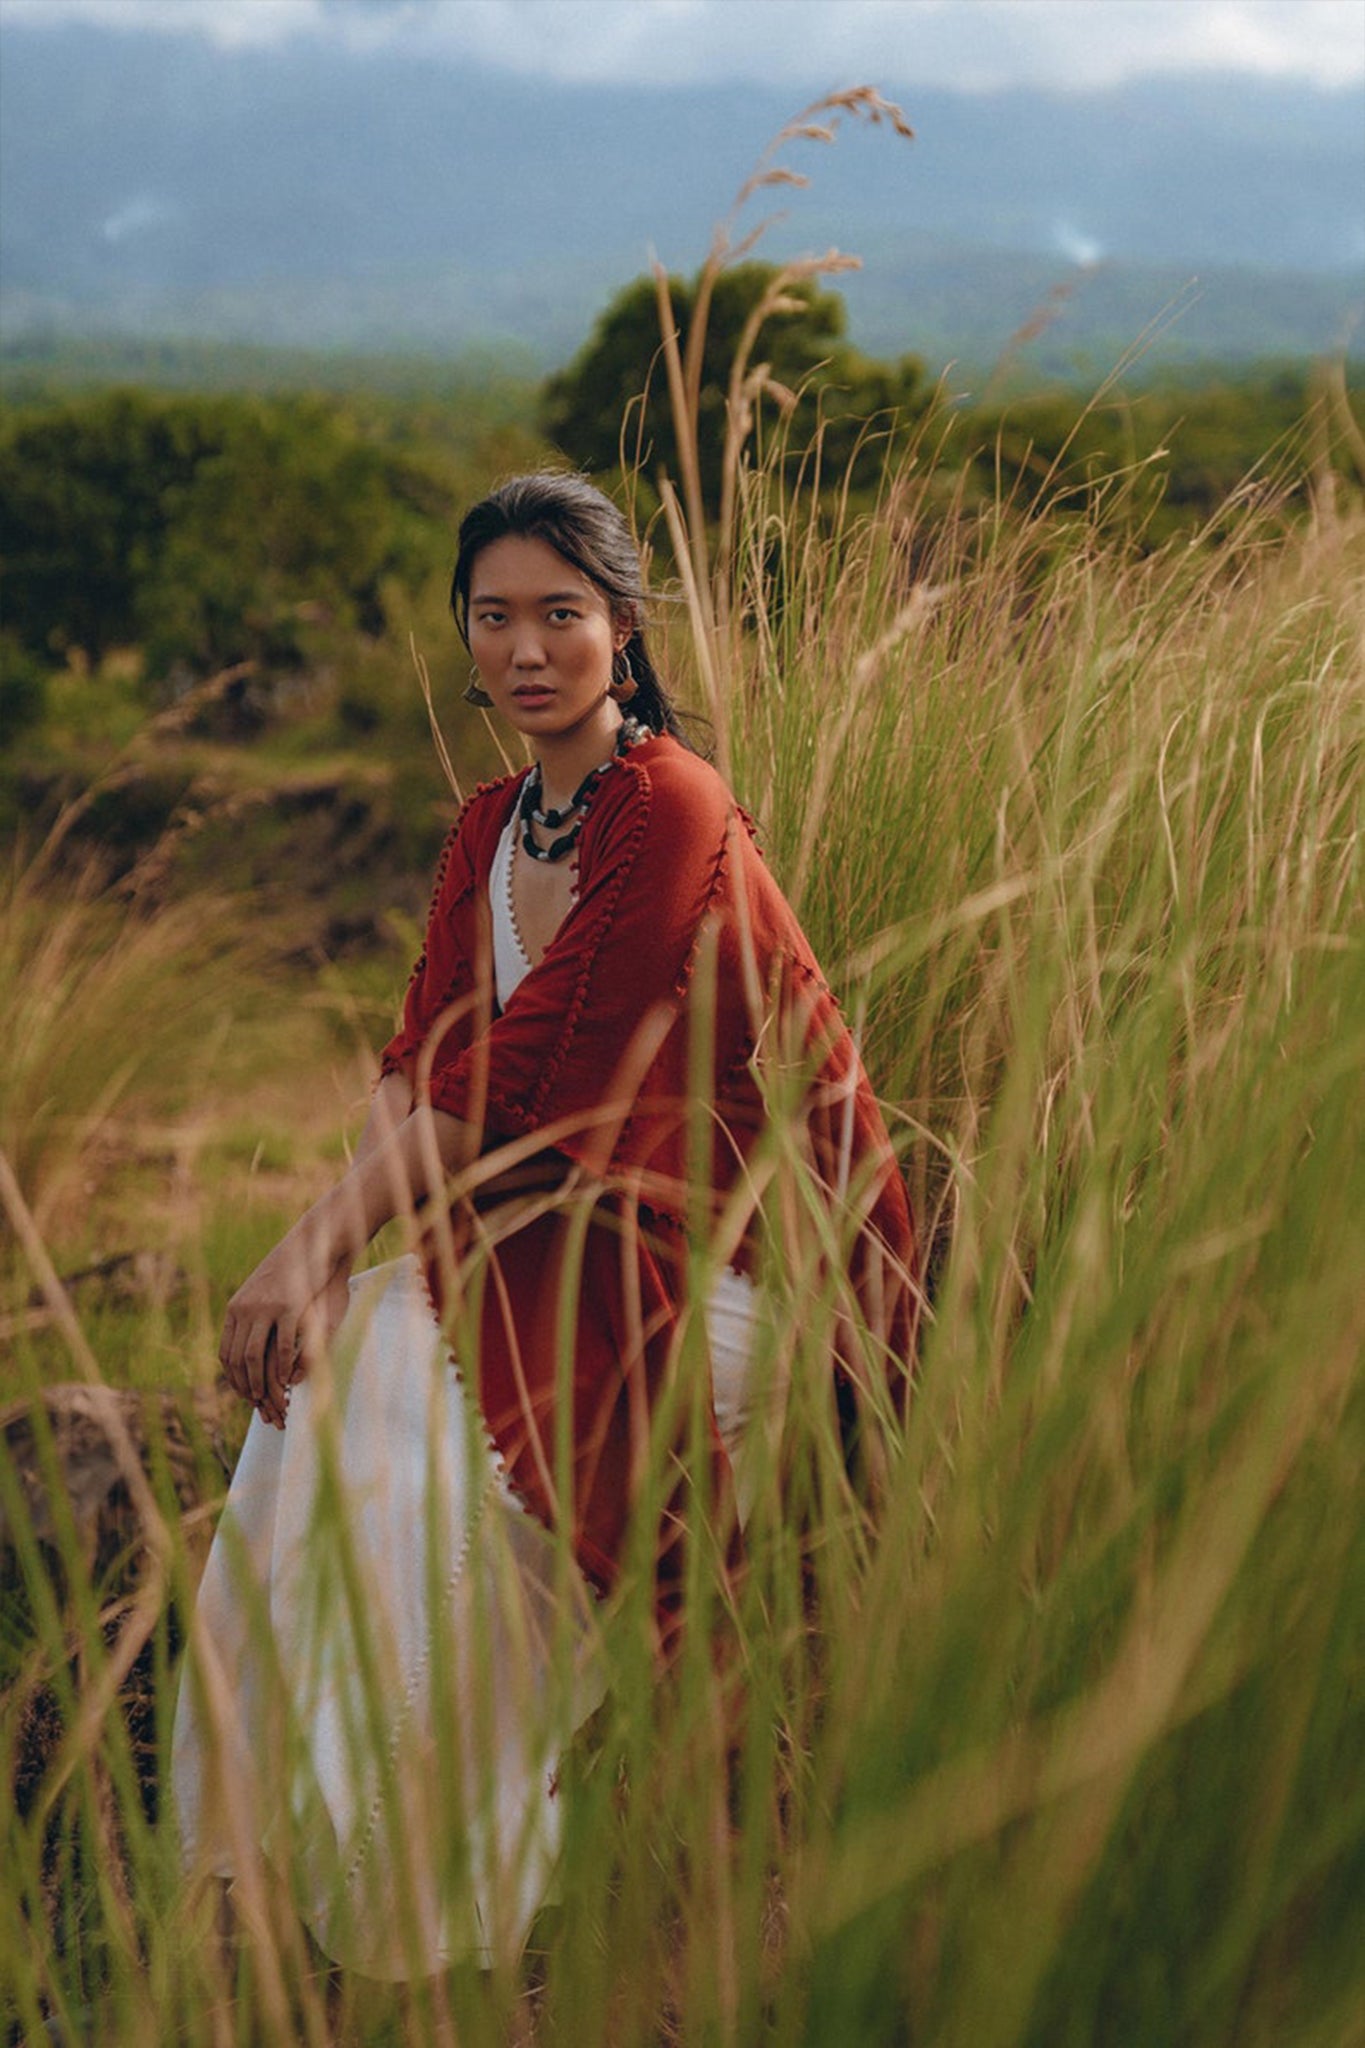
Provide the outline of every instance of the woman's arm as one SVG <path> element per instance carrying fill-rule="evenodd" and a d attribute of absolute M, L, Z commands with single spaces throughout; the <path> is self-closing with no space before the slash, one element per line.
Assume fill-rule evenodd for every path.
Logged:
<path fill-rule="evenodd" d="M 358 1255 L 378 1229 L 397 1215 L 414 1213 L 428 1200 L 443 1194 L 446 1174 L 469 1160 L 477 1142 L 469 1125 L 444 1112 L 412 1107 L 412 1089 L 403 1073 L 387 1075 L 377 1091 L 354 1161 L 343 1177 L 307 1211 L 245 1281 L 228 1304 L 219 1356 L 230 1386 L 259 1409 L 264 1419 L 283 1428 L 288 1387 L 302 1375 L 305 1348 L 316 1342 Z"/>
<path fill-rule="evenodd" d="M 385 1065 L 349 1170 L 337 1185 L 305 1214 L 247 1279 L 228 1303 L 219 1355 L 231 1387 L 277 1426 L 283 1426 L 288 1387 L 302 1375 L 308 1350 L 328 1340 L 345 1312 L 351 1266 L 358 1253 L 384 1221 L 419 1208 L 450 1164 L 468 1162 L 475 1142 L 467 1124 L 444 1112 L 415 1115 L 414 1059 L 451 979 L 449 916 L 451 904 L 472 886 L 462 835 L 467 804 L 442 850 L 428 918 L 426 941 L 407 988 L 402 1029 L 386 1050 Z"/>
<path fill-rule="evenodd" d="M 414 1106 L 415 1094 L 407 1063 L 381 1077 L 373 1092 L 367 1117 L 357 1144 L 352 1164 L 357 1164 L 363 1161 L 405 1121 Z"/>

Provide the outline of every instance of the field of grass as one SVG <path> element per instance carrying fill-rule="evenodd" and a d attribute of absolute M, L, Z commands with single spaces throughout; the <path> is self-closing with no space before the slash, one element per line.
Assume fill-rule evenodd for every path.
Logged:
<path fill-rule="evenodd" d="M 1365 512 L 1328 485 L 1292 525 L 1263 492 L 1220 521 L 1218 539 L 1129 554 L 1068 495 L 927 523 L 928 445 L 858 514 L 736 466 L 728 543 L 688 525 L 686 482 L 665 508 L 684 573 L 660 627 L 683 698 L 709 711 L 725 766 L 860 1035 L 926 1234 L 931 1297 L 908 1422 L 879 1421 L 872 1483 L 849 1485 L 825 1409 L 798 1399 L 755 1516 L 727 1671 L 742 1676 L 741 1738 L 708 1647 L 717 1588 L 699 1571 L 680 1668 L 655 1684 L 638 1583 L 602 1627 L 610 1691 L 565 1769 L 563 1879 L 521 1962 L 395 1988 L 329 1975 L 280 1897 L 226 1944 L 182 1884 L 163 1798 L 170 1701 L 203 1529 L 151 1424 L 150 1486 L 124 1446 L 136 1544 L 101 1551 L 60 1500 L 54 1439 L 36 1429 L 43 1512 L 2 1455 L 4 1769 L 28 1774 L 4 1821 L 0 1988 L 10 2040 L 143 2044 L 665 2043 L 884 2048 L 1348 2048 L 1365 2000 L 1365 1554 L 1358 1537 L 1365 1455 L 1365 819 Z M 345 972 L 303 966 L 231 897 L 112 894 L 32 849 L 8 874 L 0 957 L 4 1393 L 21 1401 L 57 1378 L 152 1389 L 210 1392 L 221 1303 L 253 1258 L 334 1170 L 364 1111 L 368 1063 L 403 981 L 397 956 Z M 797 1219 L 771 1270 L 773 1358 L 799 1388 L 820 1384 L 842 1302 L 811 1293 L 798 1158 L 779 1127 L 770 1150 Z M 157 1257 L 124 1292 L 54 1281 L 134 1247 Z M 222 1498 L 208 1435 L 187 1425 L 198 1494 Z"/>

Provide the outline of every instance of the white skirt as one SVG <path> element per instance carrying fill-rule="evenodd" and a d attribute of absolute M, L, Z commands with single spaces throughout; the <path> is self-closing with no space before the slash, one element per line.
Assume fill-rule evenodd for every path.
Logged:
<path fill-rule="evenodd" d="M 263 1855 L 284 1876 L 321 1949 L 344 1966 L 386 1980 L 427 1975 L 457 1960 L 513 1960 L 551 1888 L 561 1829 L 556 1770 L 568 1738 L 604 1694 L 595 1600 L 564 1547 L 518 1503 L 434 1319 L 415 1255 L 356 1276 L 329 1370 L 313 1372 L 293 1390 L 283 1433 L 253 1417 L 201 1583 L 173 1733 L 172 1785 L 188 1867 L 229 1878 Z M 726 1272 L 706 1306 L 717 1420 L 732 1457 L 742 1450 L 754 1309 L 752 1283 Z M 740 1459 L 740 1514 L 748 1507 Z"/>

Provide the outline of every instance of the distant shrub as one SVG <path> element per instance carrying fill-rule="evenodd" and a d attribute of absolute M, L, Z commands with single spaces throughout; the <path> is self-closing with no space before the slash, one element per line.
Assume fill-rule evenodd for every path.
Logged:
<path fill-rule="evenodd" d="M 41 723 L 47 708 L 48 672 L 45 664 L 24 647 L 17 635 L 5 630 L 0 635 L 0 748 L 7 748 L 24 732 Z"/>
<path fill-rule="evenodd" d="M 31 654 L 79 648 L 94 665 L 114 646 L 143 645 L 152 683 L 180 663 L 199 675 L 245 659 L 286 666 L 303 664 L 320 633 L 382 630 L 387 620 L 381 591 L 387 578 L 419 579 L 447 549 L 447 491 L 413 456 L 371 441 L 343 405 L 315 398 L 170 397 L 115 389 L 18 416 L 0 443 L 0 598 L 10 630 Z"/>

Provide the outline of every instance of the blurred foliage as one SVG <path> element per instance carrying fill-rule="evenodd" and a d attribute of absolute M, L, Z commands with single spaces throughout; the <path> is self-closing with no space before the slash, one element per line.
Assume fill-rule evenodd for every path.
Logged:
<path fill-rule="evenodd" d="M 136 668 L 143 702 L 158 707 L 231 663 L 254 662 L 257 681 L 237 695 L 245 733 L 258 728 L 283 676 L 341 663 L 344 730 L 362 739 L 382 722 L 372 694 L 352 673 L 356 649 L 381 644 L 420 591 L 446 577 L 459 509 L 502 473 L 546 459 L 546 443 L 509 414 L 506 388 L 384 395 L 69 388 L 54 382 L 11 409 L 0 434 L 0 734 L 9 739 L 41 722 L 54 669 L 103 670 L 111 654 Z M 758 405 L 758 447 L 780 435 L 792 475 L 818 445 L 822 471 L 855 497 L 873 495 L 887 455 L 918 441 L 937 443 L 930 513 L 990 502 L 1018 510 L 1098 493 L 1100 511 L 1147 545 L 1208 523 L 1253 474 L 1302 500 L 1309 475 L 1359 464 L 1315 397 L 1315 377 L 1301 365 L 1179 386 L 1115 385 L 1087 403 L 1070 388 L 1007 390 L 1008 370 L 977 396 L 931 391 L 915 358 L 876 364 L 848 345 L 841 297 L 799 280 L 764 326 L 753 354 L 767 374 Z M 654 508 L 648 481 L 679 468 L 661 361 L 655 282 L 643 277 L 617 294 L 578 357 L 541 387 L 541 424 L 562 455 L 599 476 L 619 478 L 622 455 L 647 483 L 640 511 Z M 719 497 L 728 367 L 741 331 L 776 273 L 751 261 L 718 278 L 701 365 L 699 449 L 704 496 L 713 511 Z M 668 280 L 683 345 L 695 305 L 696 281 Z"/>
<path fill-rule="evenodd" d="M 95 662 L 117 645 L 142 645 L 151 670 L 162 677 L 181 663 L 198 673 L 251 658 L 301 666 L 308 653 L 308 627 L 322 621 L 374 631 L 384 623 L 380 586 L 390 574 L 416 579 L 439 562 L 441 525 L 453 508 L 454 481 L 411 454 L 373 445 L 346 410 L 327 400 L 164 397 L 117 389 L 15 417 L 0 447 L 7 482 L 0 505 L 0 594 L 8 627 L 32 652 L 60 652 L 74 645 Z"/>
<path fill-rule="evenodd" d="M 537 401 L 531 385 L 455 373 L 348 391 L 287 389 L 279 364 L 248 362 L 234 391 L 229 361 L 211 361 L 210 389 L 101 387 L 59 368 L 14 389 L 0 435 L 0 839 L 41 834 L 72 800 L 83 800 L 69 848 L 117 875 L 155 866 L 159 887 L 193 889 L 210 877 L 295 906 L 289 948 L 383 949 L 389 909 L 416 910 L 451 804 L 432 776 L 428 717 L 413 675 L 410 639 L 427 660 L 462 784 L 497 771 L 501 761 L 485 722 L 459 703 L 466 661 L 450 627 L 445 595 L 459 511 L 506 474 L 555 459 L 553 447 L 527 424 Z M 891 462 L 922 485 L 897 517 L 906 577 L 928 576 L 943 540 L 1027 520 L 1039 580 L 1078 520 L 1143 553 L 1180 534 L 1224 535 L 1238 505 L 1264 493 L 1287 522 L 1342 475 L 1361 474 L 1360 439 L 1340 373 L 1293 367 L 1175 387 L 1116 381 L 1087 403 L 1073 389 L 1022 388 L 1009 364 L 977 395 L 928 390 L 918 363 L 874 364 L 848 345 L 840 296 L 798 279 L 756 336 L 755 454 L 789 489 L 814 494 L 831 529 L 843 505 L 871 510 Z M 679 466 L 660 353 L 655 283 L 643 278 L 617 295 L 577 359 L 541 388 L 541 417 L 559 452 L 629 495 L 642 526 L 656 509 L 655 479 Z M 751 261 L 719 275 L 701 360 L 698 451 L 704 496 L 713 510 L 720 490 L 729 360 L 775 271 Z M 696 310 L 696 283 L 668 285 L 683 341 Z M 657 582 L 670 574 L 667 534 L 655 528 Z"/>
<path fill-rule="evenodd" d="M 48 673 L 46 665 L 24 646 L 18 635 L 5 629 L 0 631 L 0 745 L 6 744 L 29 728 L 40 723 L 46 714 L 48 695 Z"/>
<path fill-rule="evenodd" d="M 1085 404 L 1064 387 L 999 396 L 987 389 L 977 401 L 960 403 L 943 448 L 950 466 L 966 476 L 965 502 L 973 506 L 1002 503 L 1017 512 L 1043 505 L 1095 512 L 1103 525 L 1151 548 L 1179 534 L 1221 537 L 1249 498 L 1274 496 L 1289 511 L 1304 508 L 1315 485 L 1331 475 L 1364 477 L 1347 410 L 1351 396 L 1333 373 L 1298 363 L 1236 377 L 1207 377 L 1191 383 L 1115 384 Z"/>
<path fill-rule="evenodd" d="M 931 391 L 920 359 L 908 355 L 893 363 L 873 361 L 848 343 L 844 299 L 808 280 L 797 280 L 784 287 L 785 309 L 767 320 L 752 361 L 767 366 L 766 409 L 770 418 L 788 412 L 787 440 L 795 466 L 823 423 L 823 460 L 843 480 L 870 425 L 880 425 L 882 436 L 904 440 L 929 402 Z M 679 476 L 676 435 L 660 353 L 659 301 L 654 279 L 644 276 L 621 290 L 609 304 L 578 356 L 544 385 L 541 417 L 546 434 L 575 463 L 600 475 L 618 466 Z M 698 443 L 704 498 L 713 517 L 719 508 L 729 372 L 746 325 L 778 275 L 776 266 L 751 260 L 720 273 L 709 308 L 701 366 Z M 666 284 L 684 355 L 701 275 L 690 280 L 670 276 Z M 853 471 L 871 481 L 884 459 L 880 450 Z"/>
<path fill-rule="evenodd" d="M 847 342 L 843 298 L 807 280 L 784 287 L 785 310 L 767 319 L 752 355 L 768 372 L 757 408 L 756 461 L 780 432 L 784 470 L 791 479 L 816 456 L 834 495 L 870 510 L 888 457 L 914 445 L 933 450 L 934 489 L 926 509 L 954 516 L 990 503 L 1020 515 L 1043 504 L 1063 516 L 1068 500 L 1147 547 L 1213 522 L 1219 532 L 1245 492 L 1272 489 L 1291 506 L 1304 504 L 1313 474 L 1361 474 L 1360 437 L 1343 428 L 1337 402 L 1346 389 L 1337 373 L 1294 361 L 1226 375 L 1206 371 L 1178 381 L 1144 382 L 1136 365 L 1089 397 L 1072 385 L 1039 386 L 1006 361 L 979 392 L 954 392 L 951 374 L 935 389 L 913 355 L 892 363 L 869 360 Z M 653 277 L 641 277 L 617 292 L 577 357 L 542 387 L 541 421 L 547 435 L 570 460 L 609 482 L 636 471 L 644 485 L 639 510 L 655 509 L 654 480 L 680 471 L 660 341 L 658 295 Z M 774 265 L 750 261 L 721 272 L 709 312 L 700 379 L 698 452 L 705 507 L 714 518 L 720 498 L 729 372 L 744 325 L 777 275 Z M 668 290 L 684 354 L 699 281 L 669 277 Z M 1358 398 L 1363 381 L 1356 371 L 1351 395 Z"/>
<path fill-rule="evenodd" d="M 107 877 L 155 868 L 157 886 L 191 889 L 214 877 L 250 890 L 315 903 L 319 922 L 291 933 L 289 946 L 377 944 L 388 905 L 416 906 L 448 816 L 431 785 L 429 720 L 414 677 L 410 641 L 429 659 L 443 713 L 457 702 L 463 674 L 445 596 L 458 510 L 503 474 L 545 459 L 545 447 L 510 417 L 502 385 L 491 386 L 486 409 L 465 392 L 321 393 L 57 389 L 56 385 L 13 407 L 0 429 L 0 838 L 38 838 L 75 802 L 67 850 L 83 859 L 97 853 Z M 465 713 L 460 753 L 472 781 L 498 765 L 490 737 L 472 714 Z"/>

